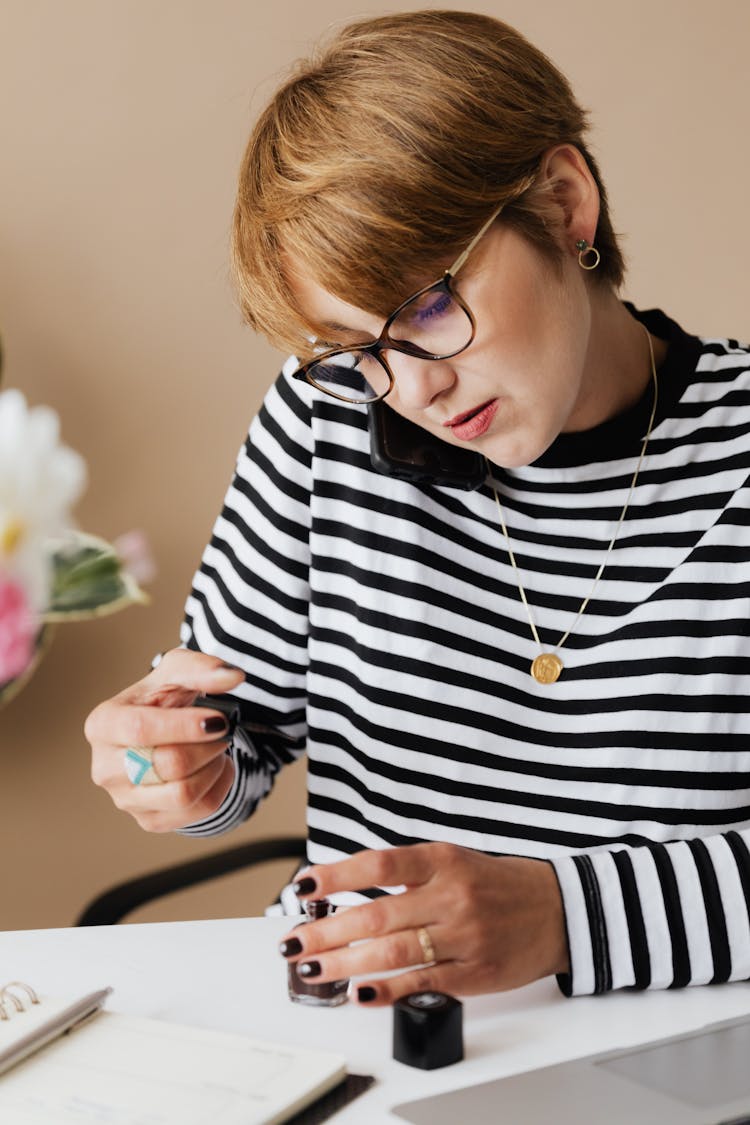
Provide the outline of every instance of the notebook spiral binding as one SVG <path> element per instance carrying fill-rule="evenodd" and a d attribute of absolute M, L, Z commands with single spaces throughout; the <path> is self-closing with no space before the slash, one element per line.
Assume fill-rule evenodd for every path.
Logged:
<path fill-rule="evenodd" d="M 39 997 L 31 986 L 23 982 L 17 981 L 12 981 L 0 988 L 0 1020 L 9 1020 L 17 1013 L 22 1013 L 32 1006 L 40 1003 Z"/>

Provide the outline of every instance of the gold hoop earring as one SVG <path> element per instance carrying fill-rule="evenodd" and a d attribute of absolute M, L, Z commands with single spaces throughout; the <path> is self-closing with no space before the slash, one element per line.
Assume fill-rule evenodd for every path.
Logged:
<path fill-rule="evenodd" d="M 601 260 L 601 256 L 599 252 L 594 246 L 590 246 L 585 239 L 579 239 L 575 245 L 579 252 L 578 257 L 579 266 L 583 269 L 588 270 L 593 270 L 597 268 Z M 594 254 L 594 259 L 590 264 L 586 264 L 584 259 L 587 254 Z"/>

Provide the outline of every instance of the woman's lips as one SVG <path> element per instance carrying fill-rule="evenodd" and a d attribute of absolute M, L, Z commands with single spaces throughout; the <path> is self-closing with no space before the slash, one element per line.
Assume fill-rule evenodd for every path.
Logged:
<path fill-rule="evenodd" d="M 493 399 L 469 412 L 459 415 L 443 424 L 450 428 L 454 436 L 463 441 L 471 441 L 483 435 L 489 429 L 499 406 L 498 399 Z"/>

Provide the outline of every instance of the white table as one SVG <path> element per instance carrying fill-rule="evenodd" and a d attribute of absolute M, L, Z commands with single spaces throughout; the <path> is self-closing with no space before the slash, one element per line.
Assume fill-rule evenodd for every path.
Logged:
<path fill-rule="evenodd" d="M 63 995 L 113 985 L 108 1009 L 247 1034 L 253 1037 L 339 1051 L 348 1058 L 350 1072 L 376 1075 L 376 1085 L 334 1117 L 337 1125 L 373 1125 L 401 1120 L 388 1112 L 394 1104 L 598 1051 L 627 1046 L 750 1012 L 750 986 L 743 983 L 670 992 L 639 993 L 623 992 L 566 1001 L 551 978 L 511 993 L 464 999 L 465 1061 L 430 1073 L 410 1068 L 391 1059 L 391 1009 L 368 1010 L 350 1003 L 334 1009 L 307 1008 L 290 1002 L 286 995 L 286 966 L 277 951 L 277 942 L 290 927 L 290 919 L 254 918 L 75 929 L 0 932 L 0 977 L 27 980 L 42 993 Z"/>

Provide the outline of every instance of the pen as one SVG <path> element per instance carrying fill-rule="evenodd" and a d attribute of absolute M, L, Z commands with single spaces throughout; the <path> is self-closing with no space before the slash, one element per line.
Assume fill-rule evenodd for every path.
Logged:
<path fill-rule="evenodd" d="M 111 986 L 89 994 L 72 1003 L 33 1030 L 15 1040 L 10 1047 L 0 1052 L 0 1075 L 23 1059 L 55 1039 L 70 1031 L 91 1016 L 100 1011 L 106 999 L 112 991 Z"/>
<path fill-rule="evenodd" d="M 237 701 L 225 696 L 216 696 L 201 693 L 197 696 L 193 705 L 217 710 L 225 715 L 228 725 L 228 735 L 231 736 L 237 728 L 247 732 L 261 734 L 267 737 L 279 739 L 292 744 L 297 741 L 295 737 L 272 726 L 243 719 L 240 706 Z"/>

